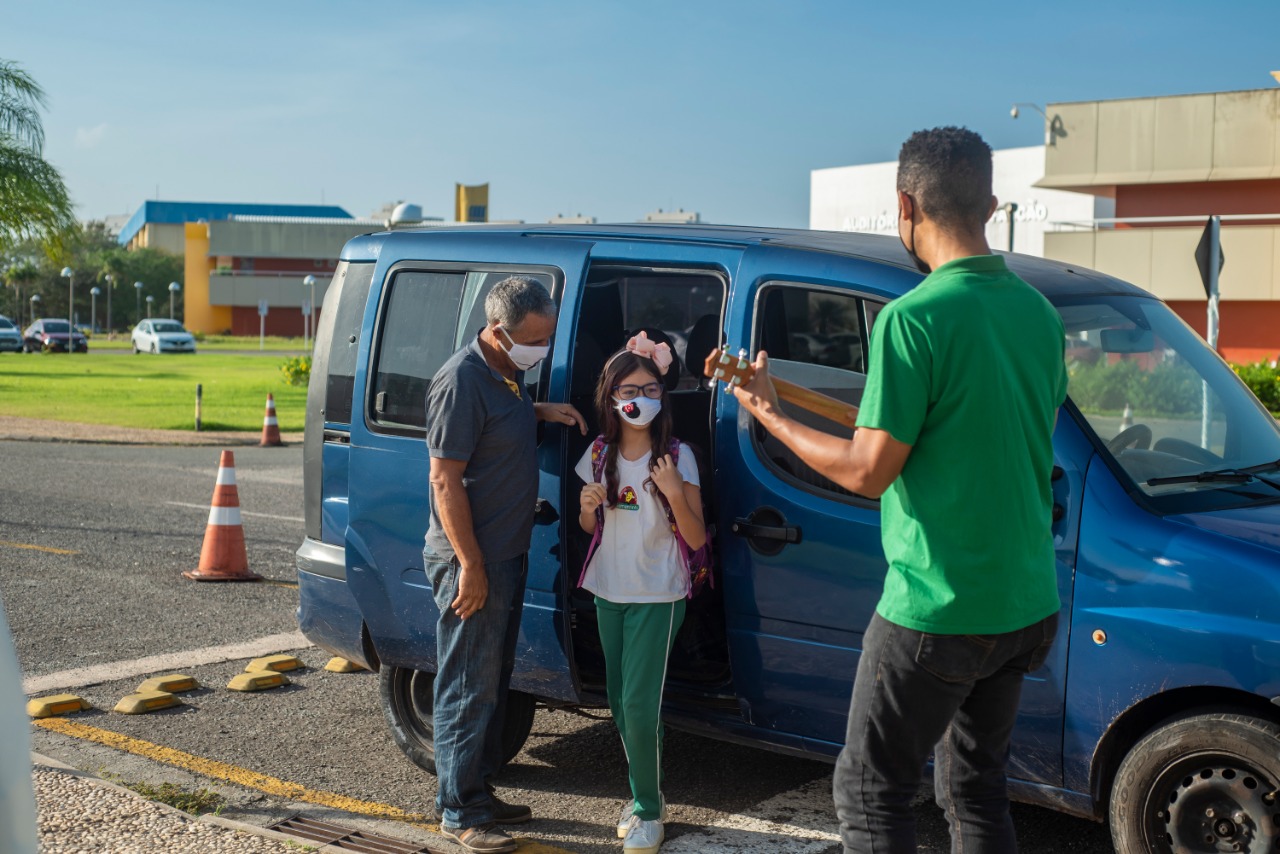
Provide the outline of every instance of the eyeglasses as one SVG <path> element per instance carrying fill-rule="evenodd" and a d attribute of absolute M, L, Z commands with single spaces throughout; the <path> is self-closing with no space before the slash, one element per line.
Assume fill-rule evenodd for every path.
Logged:
<path fill-rule="evenodd" d="M 658 382 L 653 382 L 642 385 L 626 384 L 614 386 L 613 390 L 617 395 L 619 399 L 626 401 L 635 399 L 642 393 L 646 398 L 657 399 L 662 396 L 662 387 Z"/>

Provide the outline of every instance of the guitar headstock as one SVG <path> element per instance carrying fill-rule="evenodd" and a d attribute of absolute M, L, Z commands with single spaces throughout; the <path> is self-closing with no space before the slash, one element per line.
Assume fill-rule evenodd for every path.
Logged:
<path fill-rule="evenodd" d="M 755 370 L 748 359 L 747 350 L 739 350 L 737 357 L 730 354 L 727 344 L 720 349 L 712 351 L 707 357 L 704 363 L 704 374 L 711 379 L 723 382 L 727 385 L 738 386 L 750 381 L 755 376 Z"/>

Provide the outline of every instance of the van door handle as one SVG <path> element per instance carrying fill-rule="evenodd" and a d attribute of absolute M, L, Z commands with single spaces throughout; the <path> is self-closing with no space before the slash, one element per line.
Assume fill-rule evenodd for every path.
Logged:
<path fill-rule="evenodd" d="M 749 519 L 739 518 L 734 520 L 731 530 L 735 535 L 750 539 L 758 538 L 763 539 L 776 540 L 791 544 L 799 544 L 802 540 L 802 533 L 799 526 L 780 526 L 755 524 Z"/>
<path fill-rule="evenodd" d="M 560 517 L 555 507 L 546 498 L 538 498 L 535 503 L 534 514 L 534 520 L 536 525 L 548 525 L 553 524 L 559 521 Z"/>
<path fill-rule="evenodd" d="M 799 526 L 787 525 L 785 517 L 776 509 L 769 507 L 758 507 L 745 518 L 738 518 L 733 521 L 731 528 L 732 533 L 747 540 L 750 548 L 761 555 L 770 556 L 778 554 L 790 544 L 799 544 L 802 540 L 802 531 Z"/>

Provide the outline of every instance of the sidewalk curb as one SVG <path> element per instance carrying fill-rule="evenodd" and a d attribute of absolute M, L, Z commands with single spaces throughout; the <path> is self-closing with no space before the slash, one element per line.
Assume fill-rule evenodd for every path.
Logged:
<path fill-rule="evenodd" d="M 0 415 L 0 441 L 17 441 L 104 445 L 186 446 L 191 447 L 222 446 L 259 446 L 261 437 L 260 431 L 228 431 L 224 430 L 201 432 L 171 429 L 128 427 L 5 415 Z M 285 446 L 301 445 L 305 434 L 299 431 L 281 433 Z"/>

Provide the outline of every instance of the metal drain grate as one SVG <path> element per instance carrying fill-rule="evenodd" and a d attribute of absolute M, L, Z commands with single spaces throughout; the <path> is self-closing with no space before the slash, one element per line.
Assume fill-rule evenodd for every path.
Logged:
<path fill-rule="evenodd" d="M 437 849 L 340 826 L 335 824 L 297 815 L 268 826 L 268 829 L 340 850 L 370 854 L 442 854 Z"/>

